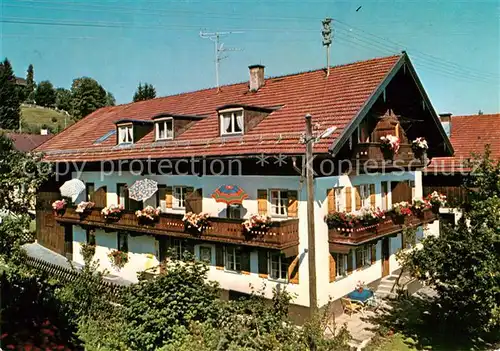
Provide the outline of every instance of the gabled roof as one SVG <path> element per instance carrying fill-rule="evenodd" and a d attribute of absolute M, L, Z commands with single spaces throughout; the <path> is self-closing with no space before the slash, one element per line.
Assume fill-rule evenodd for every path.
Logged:
<path fill-rule="evenodd" d="M 53 137 L 53 135 L 46 135 L 23 133 L 6 133 L 7 137 L 13 141 L 14 147 L 17 151 L 27 152 L 31 151 L 36 148 L 43 143 Z"/>
<path fill-rule="evenodd" d="M 45 152 L 48 160 L 96 161 L 108 159 L 153 158 L 167 158 L 198 156 L 220 156 L 270 154 L 296 154 L 304 152 L 304 145 L 298 142 L 305 126 L 304 117 L 309 112 L 313 117 L 313 124 L 320 124 L 320 131 L 332 126 L 337 126 L 336 132 L 314 145 L 315 153 L 327 153 L 330 147 L 365 106 L 367 101 L 378 89 L 401 60 L 408 60 L 406 55 L 402 54 L 333 67 L 326 79 L 324 69 L 265 79 L 265 85 L 256 92 L 249 92 L 248 82 L 222 86 L 219 92 L 213 88 L 112 107 L 101 108 L 65 130 L 41 146 L 40 150 Z M 150 120 L 160 114 L 208 116 L 195 123 L 175 140 L 161 144 L 155 143 L 153 131 L 127 149 L 115 148 L 114 137 L 97 144 L 94 142 L 115 128 L 115 121 L 127 119 Z M 270 108 L 270 114 L 243 136 L 221 138 L 218 133 L 218 122 L 217 107 L 234 104 Z"/>
<path fill-rule="evenodd" d="M 453 146 L 455 152 L 453 157 L 443 157 L 433 158 L 431 163 L 426 170 L 427 173 L 438 172 L 456 172 L 469 171 L 463 166 L 463 162 L 467 159 L 471 158 L 471 153 L 483 154 L 486 143 L 490 145 L 491 155 L 491 159 L 500 160 L 500 113 L 495 114 L 456 116 L 451 116 L 451 133 L 450 140 Z"/>

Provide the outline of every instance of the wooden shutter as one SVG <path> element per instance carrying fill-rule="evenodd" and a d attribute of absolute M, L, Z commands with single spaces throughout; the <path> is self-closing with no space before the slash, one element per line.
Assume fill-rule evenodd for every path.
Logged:
<path fill-rule="evenodd" d="M 334 257 L 332 253 L 330 253 L 329 256 L 329 269 L 330 267 L 329 274 L 329 282 L 331 282 L 335 281 L 336 277 L 336 262 Z"/>
<path fill-rule="evenodd" d="M 407 181 L 401 181 L 399 182 L 391 182 L 392 194 L 392 202 L 393 204 L 404 201 L 407 201 L 411 203 L 412 199 L 412 190 Z"/>
<path fill-rule="evenodd" d="M 241 273 L 244 274 L 249 275 L 251 270 L 250 261 L 250 250 L 246 248 L 245 248 L 240 251 L 241 255 L 240 260 Z"/>
<path fill-rule="evenodd" d="M 382 209 L 387 210 L 388 210 L 389 205 L 388 204 L 388 186 L 389 182 L 382 182 Z"/>
<path fill-rule="evenodd" d="M 257 193 L 258 203 L 258 211 L 259 215 L 267 215 L 267 211 L 268 211 L 267 207 L 268 202 L 267 201 L 267 189 L 258 189 L 258 195 Z"/>
<path fill-rule="evenodd" d="M 399 121 L 397 124 L 396 122 L 395 129 L 395 136 L 398 137 L 400 136 L 400 126 Z"/>
<path fill-rule="evenodd" d="M 193 186 L 186 188 L 185 209 L 186 212 L 201 213 L 202 211 L 202 203 L 203 197 L 201 188 L 194 190 Z"/>
<path fill-rule="evenodd" d="M 166 207 L 168 208 L 172 208 L 173 200 L 172 198 L 173 194 L 173 187 L 171 186 L 167 186 L 165 191 L 165 195 Z"/>
<path fill-rule="evenodd" d="M 353 269 L 353 250 L 351 250 L 348 252 L 347 259 L 347 273 L 350 274 L 352 273 Z"/>
<path fill-rule="evenodd" d="M 224 268 L 224 250 L 222 245 L 216 245 L 216 269 L 221 270 L 225 269 Z"/>
<path fill-rule="evenodd" d="M 346 203 L 346 211 L 347 213 L 352 212 L 352 202 L 351 187 L 346 187 L 345 191 Z"/>
<path fill-rule="evenodd" d="M 94 192 L 94 197 L 95 207 L 98 208 L 103 208 L 107 206 L 107 199 L 106 201 L 107 195 L 107 190 L 106 186 L 103 186 Z"/>
<path fill-rule="evenodd" d="M 376 261 L 376 251 L 377 243 L 371 245 L 371 264 L 373 265 Z"/>
<path fill-rule="evenodd" d="M 288 217 L 297 217 L 298 215 L 298 201 L 297 199 L 298 195 L 297 191 L 293 190 L 289 190 L 287 194 L 288 198 Z"/>
<path fill-rule="evenodd" d="M 290 264 L 289 267 L 288 272 L 289 282 L 293 284 L 299 284 L 299 256 L 296 256 Z"/>
<path fill-rule="evenodd" d="M 264 250 L 259 250 L 258 253 L 258 271 L 259 277 L 263 278 L 267 278 L 268 276 L 268 252 Z"/>
<path fill-rule="evenodd" d="M 360 248 L 355 250 L 356 270 L 357 269 L 361 269 L 362 267 L 362 256 L 361 258 L 362 253 L 362 249 Z"/>
<path fill-rule="evenodd" d="M 335 200 L 335 189 L 331 188 L 333 189 L 327 189 L 327 193 L 328 209 L 328 213 L 331 213 L 336 211 Z"/>
<path fill-rule="evenodd" d="M 355 209 L 356 211 L 360 209 L 361 209 L 361 199 L 360 190 L 360 186 L 356 186 L 354 187 L 355 191 Z"/>
<path fill-rule="evenodd" d="M 376 208 L 376 199 L 375 188 L 375 184 L 370 184 L 369 188 L 370 190 L 370 203 L 371 207 Z"/>

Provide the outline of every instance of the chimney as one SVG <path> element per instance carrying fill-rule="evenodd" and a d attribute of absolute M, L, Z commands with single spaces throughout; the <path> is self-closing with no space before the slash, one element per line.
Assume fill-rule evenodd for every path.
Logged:
<path fill-rule="evenodd" d="M 450 137 L 451 135 L 451 118 L 452 114 L 450 113 L 441 113 L 443 114 L 439 114 L 440 120 L 443 127 L 445 131 L 447 136 Z"/>
<path fill-rule="evenodd" d="M 265 83 L 264 76 L 264 70 L 265 66 L 261 65 L 257 64 L 259 65 L 253 65 L 249 66 L 249 73 L 250 79 L 249 81 L 250 91 L 255 92 L 259 90 L 264 84 Z"/>

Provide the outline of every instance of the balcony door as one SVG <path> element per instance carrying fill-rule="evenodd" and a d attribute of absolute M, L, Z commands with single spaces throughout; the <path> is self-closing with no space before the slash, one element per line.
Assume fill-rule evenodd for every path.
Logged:
<path fill-rule="evenodd" d="M 382 251 L 381 249 L 382 255 L 382 277 L 389 275 L 390 271 L 389 261 L 390 255 L 390 242 L 388 237 L 386 237 L 382 239 Z"/>

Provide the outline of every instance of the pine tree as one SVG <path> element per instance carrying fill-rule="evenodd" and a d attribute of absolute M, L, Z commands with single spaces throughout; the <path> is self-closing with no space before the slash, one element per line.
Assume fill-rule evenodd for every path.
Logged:
<path fill-rule="evenodd" d="M 15 129 L 19 127 L 20 119 L 20 103 L 14 75 L 12 67 L 7 57 L 0 65 L 0 128 L 5 129 Z"/>
<path fill-rule="evenodd" d="M 145 83 L 143 86 L 140 82 L 139 85 L 134 95 L 133 100 L 134 102 L 152 99 L 156 97 L 156 91 L 152 84 Z"/>
<path fill-rule="evenodd" d="M 27 70 L 26 81 L 25 94 L 25 102 L 28 103 L 33 103 L 34 101 L 34 94 L 36 86 L 35 84 L 34 77 L 34 68 L 32 64 L 30 64 Z"/>

